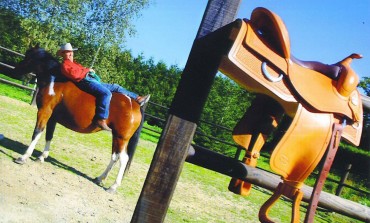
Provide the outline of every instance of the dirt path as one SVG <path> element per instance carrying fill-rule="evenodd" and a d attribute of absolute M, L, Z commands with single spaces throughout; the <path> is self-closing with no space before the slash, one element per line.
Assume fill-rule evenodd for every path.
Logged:
<path fill-rule="evenodd" d="M 84 177 L 75 174 L 56 167 L 49 163 L 37 163 L 32 161 L 22 166 L 14 163 L 9 157 L 9 152 L 0 147 L 0 222 L 129 222 L 135 206 L 135 201 L 130 202 L 122 196 L 116 196 L 108 193 Z"/>
<path fill-rule="evenodd" d="M 97 133 L 94 138 L 92 135 L 75 133 L 58 125 L 52 145 L 50 156 L 43 164 L 34 161 L 45 143 L 43 135 L 30 160 L 24 165 L 17 164 L 12 161 L 25 152 L 30 140 L 35 121 L 36 107 L 7 97 L 0 96 L 0 121 L 1 125 L 0 134 L 0 223 L 7 222 L 106 222 L 130 222 L 149 165 L 135 163 L 131 165 L 130 171 L 122 186 L 116 194 L 109 194 L 101 187 L 93 183 L 91 179 L 100 175 L 108 164 L 110 157 L 111 134 Z M 110 186 L 115 178 L 116 171 L 113 171 L 105 186 Z M 140 143 L 147 148 L 155 149 L 155 144 L 145 141 Z M 131 186 L 128 191 L 126 186 Z"/>

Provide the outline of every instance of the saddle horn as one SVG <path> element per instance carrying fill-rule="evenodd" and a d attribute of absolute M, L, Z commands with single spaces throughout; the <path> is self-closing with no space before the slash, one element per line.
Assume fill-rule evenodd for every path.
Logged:
<path fill-rule="evenodd" d="M 351 63 L 353 59 L 358 59 L 362 58 L 362 55 L 355 53 L 353 53 L 338 63 L 342 69 L 339 75 L 339 79 L 337 85 L 337 89 L 338 93 L 342 95 L 342 96 L 349 97 L 350 95 L 357 86 L 359 82 L 359 78 L 355 71 L 350 67 L 350 63 Z"/>

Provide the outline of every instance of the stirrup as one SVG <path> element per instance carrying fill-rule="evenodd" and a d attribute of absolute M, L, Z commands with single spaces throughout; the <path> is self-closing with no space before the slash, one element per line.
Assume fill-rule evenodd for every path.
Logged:
<path fill-rule="evenodd" d="M 292 212 L 291 223 L 299 223 L 300 221 L 300 214 L 299 210 L 301 201 L 303 197 L 303 192 L 298 188 L 284 183 L 280 183 L 273 194 L 261 207 L 259 213 L 259 218 L 260 222 L 265 223 L 275 223 L 268 217 L 268 213 L 274 203 L 279 199 L 281 195 L 283 195 L 293 200 Z"/>

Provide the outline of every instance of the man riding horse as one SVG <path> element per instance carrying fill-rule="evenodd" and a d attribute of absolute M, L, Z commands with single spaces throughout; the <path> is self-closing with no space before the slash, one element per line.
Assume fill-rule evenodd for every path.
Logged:
<path fill-rule="evenodd" d="M 78 88 L 96 97 L 96 104 L 95 115 L 93 120 L 95 124 L 104 130 L 112 131 L 107 125 L 106 120 L 109 115 L 109 106 L 112 95 L 111 91 L 112 92 L 117 92 L 128 96 L 136 100 L 141 106 L 149 101 L 150 95 L 143 96 L 139 96 L 135 93 L 131 92 L 120 86 L 116 84 L 112 84 L 104 83 L 100 82 L 100 79 L 93 69 L 84 67 L 80 64 L 74 61 L 74 52 L 78 48 L 73 48 L 70 43 L 65 43 L 67 44 L 62 45 L 58 51 L 56 55 L 63 57 L 63 62 L 61 66 L 61 70 L 62 74 L 70 80 L 75 83 Z"/>

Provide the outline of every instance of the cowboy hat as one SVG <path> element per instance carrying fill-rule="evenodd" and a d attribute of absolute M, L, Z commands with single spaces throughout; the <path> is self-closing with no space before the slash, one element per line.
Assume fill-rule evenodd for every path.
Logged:
<path fill-rule="evenodd" d="M 60 54 L 65 51 L 74 51 L 79 49 L 77 48 L 73 48 L 71 44 L 70 43 L 66 43 L 66 44 L 60 46 L 60 48 L 57 52 L 58 57 L 59 56 L 63 56 Z"/>

